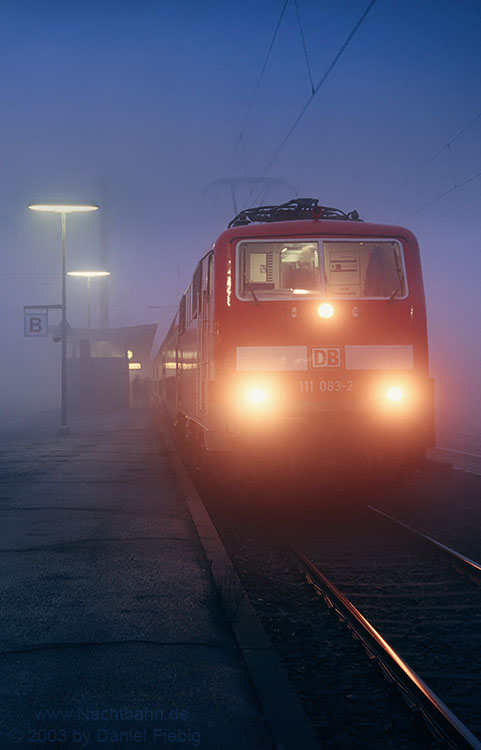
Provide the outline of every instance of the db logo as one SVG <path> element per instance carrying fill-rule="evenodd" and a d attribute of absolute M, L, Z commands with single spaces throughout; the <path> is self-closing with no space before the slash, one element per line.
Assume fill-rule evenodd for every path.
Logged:
<path fill-rule="evenodd" d="M 311 364 L 312 368 L 340 368 L 342 365 L 341 349 L 332 347 L 311 347 Z"/>

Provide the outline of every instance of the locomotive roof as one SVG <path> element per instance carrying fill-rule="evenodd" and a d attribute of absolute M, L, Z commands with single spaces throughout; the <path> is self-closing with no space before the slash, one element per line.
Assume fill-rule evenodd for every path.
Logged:
<path fill-rule="evenodd" d="M 287 202 L 279 205 L 258 206 L 244 209 L 229 223 L 228 228 L 262 222 L 273 222 L 289 220 L 316 219 L 340 219 L 346 221 L 361 221 L 359 214 L 356 210 L 347 213 L 337 208 L 319 205 L 319 200 L 314 198 L 295 198 Z"/>
<path fill-rule="evenodd" d="M 319 236 L 334 237 L 385 237 L 402 238 L 408 240 L 415 240 L 413 233 L 408 229 L 399 225 L 339 220 L 309 220 L 294 220 L 263 223 L 254 223 L 233 227 L 224 231 L 217 239 L 215 244 L 222 242 L 228 242 L 235 239 L 260 237 L 259 238 L 315 237 Z"/>
<path fill-rule="evenodd" d="M 321 236 L 380 236 L 414 238 L 410 231 L 400 226 L 364 222 L 355 210 L 346 213 L 340 209 L 319 205 L 318 199 L 310 198 L 296 198 L 280 205 L 259 206 L 242 210 L 229 224 L 226 232 L 222 233 L 218 240 L 229 240 L 234 237 Z"/>

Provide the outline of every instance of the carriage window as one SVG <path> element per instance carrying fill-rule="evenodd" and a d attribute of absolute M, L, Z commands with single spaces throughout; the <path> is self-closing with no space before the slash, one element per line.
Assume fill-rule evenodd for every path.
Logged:
<path fill-rule="evenodd" d="M 179 310 L 179 333 L 183 333 L 185 329 L 186 321 L 186 295 L 184 294 L 181 299 Z"/>
<path fill-rule="evenodd" d="M 185 293 L 185 326 L 187 327 L 190 323 L 192 319 L 192 285 L 191 283 Z"/>
<path fill-rule="evenodd" d="M 406 294 L 406 288 L 402 265 L 400 248 L 398 243 L 393 241 L 366 242 L 360 241 L 325 241 L 324 246 L 324 261 L 326 280 L 326 295 L 351 298 L 356 297 L 389 299 L 397 296 L 401 297 Z"/>
<path fill-rule="evenodd" d="M 202 273 L 202 264 L 199 264 L 196 269 L 193 277 L 192 288 L 192 319 L 198 318 L 197 316 L 199 305 L 199 298 L 201 289 Z"/>
<path fill-rule="evenodd" d="M 259 299 L 282 298 L 300 295 L 319 294 L 320 286 L 318 245 L 314 242 L 245 242 L 240 244 L 238 271 L 238 285 L 240 296 L 246 299 Z"/>

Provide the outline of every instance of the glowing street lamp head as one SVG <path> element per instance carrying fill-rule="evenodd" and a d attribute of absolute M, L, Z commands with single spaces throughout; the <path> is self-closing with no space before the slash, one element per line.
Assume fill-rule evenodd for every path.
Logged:
<path fill-rule="evenodd" d="M 88 278 L 95 277 L 103 277 L 111 275 L 111 272 L 107 271 L 94 271 L 87 270 L 85 271 L 68 271 L 66 275 L 77 277 L 84 277 Z"/>
<path fill-rule="evenodd" d="M 94 203 L 67 203 L 45 202 L 34 202 L 29 204 L 28 203 L 28 208 L 34 211 L 60 213 L 62 214 L 80 212 L 91 212 L 99 209 L 99 205 Z"/>

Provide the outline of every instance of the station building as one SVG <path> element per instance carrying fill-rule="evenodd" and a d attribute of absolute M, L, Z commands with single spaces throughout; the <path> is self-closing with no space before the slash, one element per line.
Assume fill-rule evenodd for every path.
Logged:
<path fill-rule="evenodd" d="M 146 402 L 151 375 L 151 351 L 158 324 L 143 325 L 100 330 L 75 328 L 69 331 L 68 344 L 68 392 L 69 410 L 75 414 L 112 412 L 140 404 L 132 392 L 139 389 L 133 387 L 134 380 L 141 381 Z"/>

